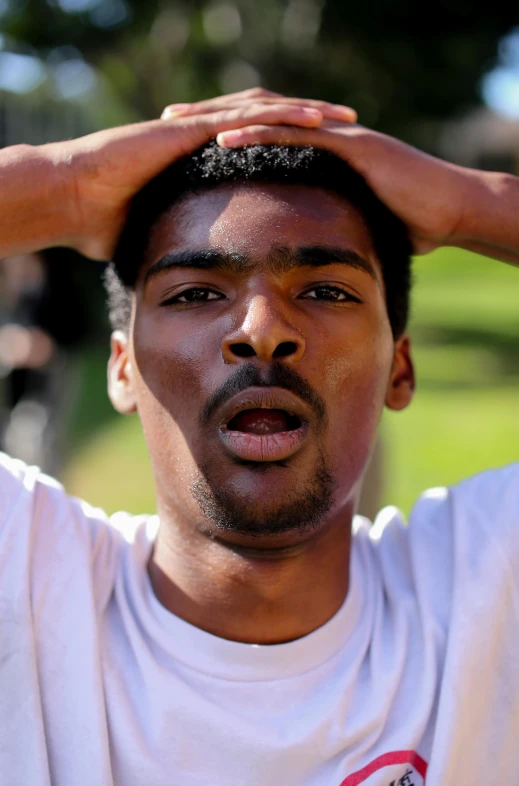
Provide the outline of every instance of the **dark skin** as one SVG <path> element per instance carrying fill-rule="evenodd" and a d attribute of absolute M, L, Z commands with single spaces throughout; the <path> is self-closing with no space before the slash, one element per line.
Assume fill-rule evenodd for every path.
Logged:
<path fill-rule="evenodd" d="M 223 187 L 185 199 L 158 222 L 153 232 L 134 296 L 132 325 L 128 339 L 120 332 L 113 337 L 109 379 L 111 399 L 120 412 L 139 411 L 154 470 L 161 529 L 148 569 L 155 592 L 164 606 L 187 621 L 220 637 L 249 643 L 281 643 L 304 636 L 329 620 L 342 604 L 347 592 L 352 519 L 383 406 L 399 410 L 410 402 L 414 385 L 408 338 L 393 339 L 387 315 L 382 274 L 366 225 L 357 210 L 342 198 L 315 187 L 256 185 Z M 220 444 L 215 421 L 203 430 L 198 423 L 199 413 L 217 388 L 242 364 L 252 364 L 265 372 L 281 354 L 281 361 L 299 374 L 326 406 L 325 422 L 310 418 L 310 431 L 299 449 L 279 467 L 278 462 L 263 462 L 261 469 L 241 463 Z M 202 464 L 208 464 L 212 482 L 239 501 L 245 519 L 284 509 L 288 489 L 297 495 L 313 482 L 322 455 L 334 478 L 332 507 L 310 531 L 301 526 L 280 534 L 250 534 L 221 531 L 203 516 L 189 489 Z M 145 279 L 150 268 L 168 253 L 209 250 L 245 255 L 250 262 L 247 270 L 171 268 Z M 273 249 L 329 247 L 358 255 L 372 271 L 333 260 L 323 265 L 277 263 Z"/>
<path fill-rule="evenodd" d="M 119 412 L 140 411 L 156 475 L 162 529 L 149 567 L 154 589 L 164 605 L 181 617 L 221 636 L 241 641 L 273 643 L 297 638 L 325 623 L 339 607 L 348 589 L 349 526 L 361 477 L 383 405 L 399 410 L 410 400 L 413 384 L 407 338 L 392 342 L 380 290 L 357 269 L 343 282 L 344 267 L 319 271 L 319 281 L 330 279 L 346 286 L 371 288 L 366 303 L 344 306 L 300 299 L 302 285 L 312 284 L 293 269 L 281 277 L 260 264 L 248 279 L 205 282 L 229 285 L 232 296 L 224 309 L 222 300 L 181 316 L 171 307 L 161 308 L 139 284 L 134 305 L 135 322 L 130 337 L 115 334 L 110 369 L 110 395 Z M 458 246 L 519 265 L 519 179 L 504 173 L 480 172 L 438 160 L 389 137 L 355 124 L 355 111 L 316 100 L 286 97 L 258 88 L 189 105 L 171 105 L 162 119 L 111 129 L 77 139 L 36 147 L 17 145 L 0 151 L 0 255 L 5 257 L 55 246 L 69 246 L 94 259 L 110 258 L 126 218 L 132 196 L 165 167 L 215 137 L 222 146 L 258 144 L 316 145 L 344 159 L 363 176 L 376 195 L 405 223 L 415 253 L 420 254 L 442 246 Z M 282 358 L 326 402 L 328 430 L 313 429 L 284 468 L 267 466 L 259 473 L 232 462 L 218 441 L 195 431 L 200 410 L 243 361 L 228 353 L 233 335 L 243 344 L 257 344 L 253 360 L 263 371 L 273 365 L 268 353 L 280 342 L 294 343 L 299 350 Z M 323 240 L 373 254 L 359 216 L 347 205 L 311 189 L 304 192 L 291 186 L 289 191 L 269 191 L 269 199 L 253 199 L 242 190 L 217 202 L 201 198 L 186 207 L 196 224 L 183 224 L 184 237 L 174 235 L 175 214 L 157 226 L 147 266 L 173 248 L 244 243 L 259 263 L 267 258 L 269 242 L 312 245 Z M 211 532 L 189 490 L 198 462 L 211 455 L 228 491 L 249 504 L 249 519 L 284 502 L 289 484 L 276 477 L 281 468 L 297 490 L 315 474 L 316 438 L 337 479 L 332 506 L 315 530 L 253 539 Z"/>

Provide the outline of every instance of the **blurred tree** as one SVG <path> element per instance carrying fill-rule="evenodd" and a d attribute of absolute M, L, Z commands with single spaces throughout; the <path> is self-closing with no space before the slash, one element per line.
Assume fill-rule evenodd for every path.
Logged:
<path fill-rule="evenodd" d="M 321 97 L 357 107 L 362 122 L 434 150 L 438 122 L 480 102 L 479 85 L 482 76 L 495 64 L 499 39 L 517 24 L 517 14 L 508 0 L 497 0 L 485 10 L 484 20 L 466 0 L 441 0 L 428 10 L 409 0 L 388 0 L 350 5 L 341 0 L 149 0 L 0 0 L 0 27 L 5 55 L 13 51 L 38 61 L 45 73 L 34 89 L 40 96 L 82 100 L 99 125 L 155 116 L 167 102 L 196 100 L 226 91 L 243 89 L 257 84 L 291 94 Z M 0 52 L 0 88 L 2 84 L 2 56 Z"/>

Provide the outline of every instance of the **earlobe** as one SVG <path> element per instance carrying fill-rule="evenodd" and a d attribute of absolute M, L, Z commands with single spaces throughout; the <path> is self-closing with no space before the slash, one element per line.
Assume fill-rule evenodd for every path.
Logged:
<path fill-rule="evenodd" d="M 115 409 L 122 414 L 132 414 L 137 410 L 133 378 L 133 367 L 129 355 L 128 335 L 121 331 L 113 331 L 111 338 L 111 352 L 108 364 L 108 391 L 109 397 Z"/>
<path fill-rule="evenodd" d="M 407 407 L 410 403 L 413 397 L 415 388 L 415 378 L 414 367 L 411 355 L 411 342 L 409 336 L 405 335 L 396 341 L 394 355 L 393 364 L 387 390 L 385 403 L 388 408 L 394 410 L 401 410 Z"/>

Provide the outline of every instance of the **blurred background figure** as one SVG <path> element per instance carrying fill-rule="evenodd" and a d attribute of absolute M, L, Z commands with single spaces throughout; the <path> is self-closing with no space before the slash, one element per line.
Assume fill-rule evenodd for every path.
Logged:
<path fill-rule="evenodd" d="M 38 465 L 50 473 L 58 473 L 62 465 L 64 450 L 64 429 L 73 399 L 74 383 L 73 365 L 68 356 L 69 351 L 84 337 L 87 325 L 85 310 L 77 287 L 67 272 L 67 266 L 50 261 L 48 254 L 29 254 L 0 261 L 0 448 L 29 463 Z"/>
<path fill-rule="evenodd" d="M 353 4 L 336 0 L 65 0 L 0 0 L 0 146 L 23 142 L 37 144 L 77 136 L 101 128 L 159 116 L 166 104 L 195 101 L 260 85 L 285 94 L 314 97 L 355 107 L 361 122 L 458 164 L 519 173 L 519 12 L 508 0 L 496 0 L 478 15 L 466 0 L 438 0 L 424 24 L 423 7 L 410 0 L 382 0 Z M 416 261 L 412 329 L 419 390 L 414 403 L 405 413 L 384 415 L 382 438 L 365 486 L 361 510 L 372 515 L 382 504 L 394 503 L 407 512 L 418 493 L 429 486 L 453 483 L 483 468 L 516 460 L 519 431 L 506 413 L 517 406 L 519 375 L 516 271 L 458 249 L 445 249 Z M 105 370 L 109 335 L 99 280 L 102 266 L 75 260 L 55 279 L 60 294 L 56 314 L 80 291 L 87 314 L 86 341 L 72 343 L 50 323 L 14 321 L 19 333 L 3 334 L 3 389 L 14 380 L 14 343 L 27 363 L 48 358 L 39 369 L 29 366 L 15 375 L 32 385 L 44 368 L 46 407 L 56 414 L 70 409 L 67 456 L 60 447 L 41 459 L 53 472 L 58 468 L 69 490 L 113 512 L 122 500 L 134 513 L 154 508 L 154 492 L 144 444 L 137 419 L 116 417 L 106 397 Z M 75 346 L 82 349 L 73 364 L 77 396 L 51 387 L 61 376 L 57 370 Z M 1 325 L 7 326 L 9 306 L 2 307 Z M 55 445 L 64 428 L 55 421 Z M 59 290 L 59 282 L 69 275 L 67 290 Z M 38 278 L 36 263 L 26 280 Z M 12 402 L 3 409 L 14 414 Z M 34 356 L 28 351 L 32 335 Z"/>

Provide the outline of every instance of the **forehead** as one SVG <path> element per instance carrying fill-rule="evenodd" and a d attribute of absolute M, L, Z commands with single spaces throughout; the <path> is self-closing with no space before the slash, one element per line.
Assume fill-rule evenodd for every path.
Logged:
<path fill-rule="evenodd" d="M 358 209 L 342 197 L 324 189 L 311 186 L 267 184 L 227 184 L 202 192 L 187 195 L 158 220 L 152 230 L 145 260 L 145 269 L 170 251 L 215 248 L 236 252 L 258 259 L 264 258 L 273 247 L 331 246 L 349 249 L 370 260 L 375 268 L 379 269 L 370 234 L 365 221 Z"/>

